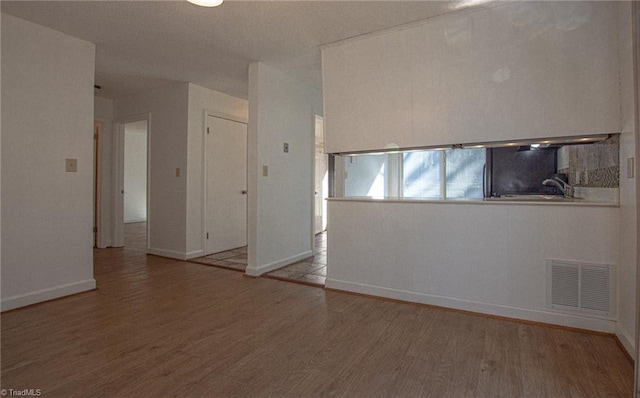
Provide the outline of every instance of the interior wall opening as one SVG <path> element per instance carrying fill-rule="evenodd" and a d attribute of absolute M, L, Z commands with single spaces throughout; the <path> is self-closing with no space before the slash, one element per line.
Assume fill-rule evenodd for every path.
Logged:
<path fill-rule="evenodd" d="M 147 119 L 124 123 L 122 130 L 122 187 L 121 191 L 122 201 L 122 218 L 117 221 L 123 225 L 124 232 L 123 245 L 129 249 L 147 252 L 148 230 L 147 222 L 148 218 L 148 132 L 149 124 Z"/>

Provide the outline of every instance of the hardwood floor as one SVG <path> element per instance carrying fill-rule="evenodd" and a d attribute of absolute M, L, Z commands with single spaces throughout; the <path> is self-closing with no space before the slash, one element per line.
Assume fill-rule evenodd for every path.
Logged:
<path fill-rule="evenodd" d="M 97 290 L 1 314 L 2 389 L 41 389 L 43 397 L 177 397 L 291 397 L 324 396 L 357 397 L 565 397 L 630 397 L 633 391 L 633 367 L 612 337 L 544 327 L 347 294 L 264 278 L 248 278 L 237 272 L 151 256 L 129 249 L 103 249 L 95 251 L 95 276 L 99 285 Z"/>

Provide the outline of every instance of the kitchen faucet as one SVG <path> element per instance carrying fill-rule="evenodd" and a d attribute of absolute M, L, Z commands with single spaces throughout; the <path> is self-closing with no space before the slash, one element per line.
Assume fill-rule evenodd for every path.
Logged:
<path fill-rule="evenodd" d="M 545 179 L 542 184 L 546 186 L 553 186 L 559 189 L 564 195 L 564 197 L 571 198 L 574 196 L 574 189 L 571 185 L 564 181 L 560 178 L 556 176 L 548 179 Z"/>

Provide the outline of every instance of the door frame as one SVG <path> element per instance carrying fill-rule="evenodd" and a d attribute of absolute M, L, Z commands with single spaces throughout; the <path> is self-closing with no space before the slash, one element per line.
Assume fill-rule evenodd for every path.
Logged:
<path fill-rule="evenodd" d="M 202 137 L 202 149 L 201 154 L 202 162 L 202 179 L 201 183 L 202 189 L 202 196 L 201 209 L 202 213 L 201 234 L 201 244 L 203 256 L 208 255 L 206 251 L 206 239 L 207 205 L 208 196 L 207 189 L 207 162 L 206 151 L 208 139 L 207 129 L 208 125 L 208 117 L 215 117 L 243 124 L 247 126 L 247 133 L 245 149 L 247 152 L 247 163 L 246 167 L 247 175 L 247 186 L 248 184 L 248 117 L 233 115 L 207 109 L 203 109 Z M 246 214 L 247 245 L 249 244 L 248 239 L 248 229 L 249 225 L 248 218 L 248 202 L 245 210 Z"/>
<path fill-rule="evenodd" d="M 315 247 L 316 223 L 316 171 L 317 167 L 316 156 L 316 127 L 317 119 L 321 118 L 323 127 L 322 131 L 323 139 L 325 130 L 324 116 L 317 113 L 313 113 L 312 120 L 312 143 L 311 147 L 312 153 L 312 164 L 311 171 L 312 169 L 311 188 L 312 206 L 311 241 L 311 248 L 313 253 L 316 253 Z M 327 173 L 329 166 L 328 155 L 324 152 L 324 156 L 327 156 Z M 327 214 L 323 214 L 323 218 L 325 218 Z"/>
<path fill-rule="evenodd" d="M 105 123 L 101 120 L 94 118 L 93 143 L 94 153 L 94 157 L 93 161 L 94 165 L 93 176 L 94 180 L 93 183 L 93 221 L 94 227 L 93 231 L 94 245 L 95 248 L 100 248 L 101 244 L 101 236 L 102 216 L 101 212 L 102 202 L 102 191 L 101 187 L 102 181 L 101 175 L 102 169 L 101 165 L 102 159 L 100 152 L 102 148 L 101 140 Z"/>
<path fill-rule="evenodd" d="M 124 247 L 124 142 L 125 124 L 141 121 L 147 121 L 147 180 L 146 185 L 147 195 L 146 200 L 147 204 L 146 215 L 147 222 L 146 223 L 146 250 L 148 251 L 150 244 L 149 233 L 151 221 L 150 204 L 150 174 L 151 170 L 150 166 L 151 156 L 151 113 L 144 113 L 114 120 L 115 131 L 113 143 L 113 180 L 112 193 L 113 215 L 112 225 L 113 241 L 112 243 L 113 247 Z"/>

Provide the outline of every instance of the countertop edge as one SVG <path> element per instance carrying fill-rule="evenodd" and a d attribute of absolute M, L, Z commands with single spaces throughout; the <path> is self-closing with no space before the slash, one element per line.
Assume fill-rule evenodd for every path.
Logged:
<path fill-rule="evenodd" d="M 620 203 L 587 201 L 571 202 L 535 200 L 530 201 L 522 200 L 513 201 L 505 200 L 470 199 L 466 200 L 454 199 L 446 200 L 416 199 L 380 198 L 353 197 L 347 198 L 327 198 L 328 201 L 339 202 L 352 202 L 375 203 L 399 203 L 422 204 L 435 204 L 458 205 L 506 205 L 549 206 L 591 207 L 603 207 L 620 208 Z"/>

